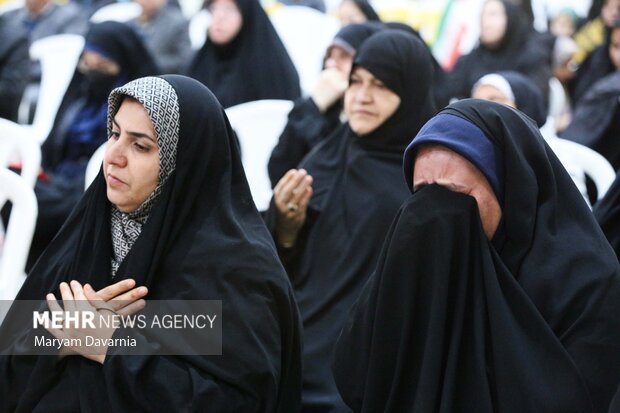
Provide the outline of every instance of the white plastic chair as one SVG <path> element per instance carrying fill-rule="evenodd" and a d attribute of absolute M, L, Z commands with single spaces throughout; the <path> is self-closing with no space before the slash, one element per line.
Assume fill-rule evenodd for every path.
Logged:
<path fill-rule="evenodd" d="M 84 36 L 72 34 L 61 34 L 43 38 L 33 42 L 30 48 L 30 59 L 40 61 L 41 67 L 41 81 L 36 108 L 32 125 L 22 125 L 35 140 L 40 144 L 46 139 L 51 130 L 60 105 L 72 78 L 84 45 Z"/>
<path fill-rule="evenodd" d="M 272 196 L 272 190 L 267 168 L 268 163 L 272 150 L 276 146 L 279 137 L 286 125 L 288 114 L 293 106 L 293 102 L 285 100 L 261 100 L 237 105 L 226 109 L 227 116 L 239 139 L 242 155 L 242 161 L 254 201 L 259 212 L 267 209 Z"/>
<path fill-rule="evenodd" d="M 106 143 L 104 143 L 95 151 L 89 160 L 86 168 L 85 175 L 85 191 L 94 180 L 99 172 L 101 168 L 106 147 Z"/>
<path fill-rule="evenodd" d="M 6 167 L 13 161 L 21 161 L 21 176 L 30 187 L 34 188 L 39 172 L 41 161 L 41 151 L 39 145 L 23 126 L 8 120 L 0 118 L 0 167 Z"/>
<path fill-rule="evenodd" d="M 117 3 L 113 3 L 102 7 L 95 12 L 90 18 L 90 23 L 100 23 L 106 21 L 126 22 L 138 17 L 142 13 L 142 9 L 140 5 L 134 2 L 121 2 Z"/>
<path fill-rule="evenodd" d="M 597 200 L 601 200 L 614 181 L 616 174 L 613 168 L 606 158 L 592 149 L 578 143 L 557 137 L 555 131 L 553 118 L 549 116 L 546 123 L 541 129 L 541 133 L 549 145 L 554 151 L 565 168 L 569 173 L 582 193 L 586 193 L 585 182 L 577 182 L 584 178 L 577 176 L 584 174 L 591 178 L 597 189 Z"/>
<path fill-rule="evenodd" d="M 38 212 L 37 201 L 33 190 L 20 176 L 5 168 L 0 168 L 0 196 L 11 201 L 13 205 L 4 241 L 2 253 L 0 260 L 0 300 L 10 300 L 14 299 L 25 279 L 25 267 L 33 236 Z"/>
<path fill-rule="evenodd" d="M 205 42 L 207 37 L 207 32 L 209 24 L 211 20 L 211 15 L 206 9 L 202 9 L 195 14 L 189 21 L 189 36 L 191 44 L 192 49 L 197 50 L 201 48 Z"/>
<path fill-rule="evenodd" d="M 288 52 L 299 74 L 301 90 L 308 95 L 317 81 L 320 73 L 325 52 L 340 27 L 338 20 L 334 17 L 304 6 L 287 6 L 273 12 L 270 17 L 272 23 Z"/>

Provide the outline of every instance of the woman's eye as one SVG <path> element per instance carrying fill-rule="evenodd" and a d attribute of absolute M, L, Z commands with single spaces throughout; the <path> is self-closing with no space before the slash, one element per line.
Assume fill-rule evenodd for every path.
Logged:
<path fill-rule="evenodd" d="M 139 151 L 144 152 L 145 152 L 149 150 L 149 147 L 136 143 L 135 146 Z"/>
<path fill-rule="evenodd" d="M 350 84 L 359 84 L 360 82 L 360 80 L 355 78 L 351 78 L 350 80 Z"/>
<path fill-rule="evenodd" d="M 109 138 L 118 139 L 120 137 L 120 133 L 116 131 L 112 131 L 110 134 Z"/>

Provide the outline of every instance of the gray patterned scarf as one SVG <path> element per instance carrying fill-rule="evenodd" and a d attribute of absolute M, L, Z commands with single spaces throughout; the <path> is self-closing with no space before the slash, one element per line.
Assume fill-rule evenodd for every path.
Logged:
<path fill-rule="evenodd" d="M 120 265 L 140 235 L 142 227 L 146 222 L 153 206 L 166 180 L 175 169 L 177 146 L 179 138 L 180 122 L 180 115 L 178 99 L 175 91 L 170 84 L 161 78 L 151 77 L 145 77 L 133 81 L 112 91 L 108 101 L 108 117 L 107 121 L 108 135 L 110 135 L 114 118 L 125 96 L 133 97 L 144 106 L 154 126 L 158 147 L 160 168 L 157 187 L 149 196 L 135 211 L 125 214 L 112 205 L 111 210 L 111 230 L 113 249 L 113 255 L 111 259 L 111 275 L 113 279 Z"/>

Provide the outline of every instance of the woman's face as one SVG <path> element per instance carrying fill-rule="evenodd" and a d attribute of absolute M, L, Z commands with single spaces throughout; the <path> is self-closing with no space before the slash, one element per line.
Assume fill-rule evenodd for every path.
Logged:
<path fill-rule="evenodd" d="M 377 78 L 371 73 L 358 65 L 353 71 L 350 77 L 350 84 L 345 93 L 344 104 L 345 110 L 351 129 L 357 134 L 361 136 L 365 135 L 374 131 L 394 114 L 399 106 L 401 101 L 400 97 L 386 86 L 382 81 Z"/>
<path fill-rule="evenodd" d="M 208 28 L 208 37 L 213 44 L 220 45 L 225 45 L 231 42 L 237 36 L 241 29 L 243 24 L 243 20 L 242 15 L 235 1 L 233 0 L 214 0 L 209 7 L 211 15 L 211 21 Z"/>
<path fill-rule="evenodd" d="M 484 175 L 467 159 L 446 147 L 439 145 L 428 144 L 420 147 L 416 156 L 413 174 L 413 186 L 414 192 L 425 185 L 434 184 L 439 184 L 452 191 L 466 194 L 475 198 L 477 203 L 484 232 L 489 240 L 493 237 L 499 224 L 502 213 L 499 203 L 490 184 Z"/>
<path fill-rule="evenodd" d="M 611 39 L 609 49 L 609 55 L 612 62 L 616 70 L 620 70 L 620 28 L 614 28 L 611 34 Z"/>
<path fill-rule="evenodd" d="M 497 88 L 495 86 L 483 84 L 475 88 L 473 92 L 471 97 L 476 99 L 480 99 L 484 100 L 491 101 L 503 104 L 516 108 L 516 104 L 513 100 L 508 97 Z"/>
<path fill-rule="evenodd" d="M 338 17 L 340 21 L 342 26 L 346 26 L 350 24 L 363 23 L 367 21 L 367 19 L 363 12 L 354 4 L 354 2 L 347 0 L 343 0 L 338 9 Z"/>
<path fill-rule="evenodd" d="M 80 71 L 84 73 L 96 71 L 106 75 L 114 76 L 119 74 L 121 69 L 119 65 L 114 61 L 94 51 L 86 50 L 82 54 L 78 63 Z"/>
<path fill-rule="evenodd" d="M 349 75 L 353 62 L 353 56 L 340 47 L 334 46 L 329 48 L 325 61 L 325 68 L 334 68 L 347 77 Z"/>
<path fill-rule="evenodd" d="M 601 11 L 601 18 L 603 19 L 604 23 L 607 27 L 611 27 L 620 14 L 620 0 L 606 0 L 603 5 Z"/>
<path fill-rule="evenodd" d="M 114 118 L 111 134 L 108 140 L 103 161 L 104 175 L 107 186 L 107 198 L 121 211 L 125 213 L 135 211 L 148 197 L 156 189 L 160 169 L 159 152 L 154 127 L 144 107 L 136 100 L 129 98 L 125 98 Z"/>
<path fill-rule="evenodd" d="M 505 34 L 507 25 L 507 18 L 504 5 L 500 1 L 492 0 L 485 3 L 482 10 L 480 25 L 480 42 L 485 46 L 492 48 L 498 46 L 501 42 Z"/>

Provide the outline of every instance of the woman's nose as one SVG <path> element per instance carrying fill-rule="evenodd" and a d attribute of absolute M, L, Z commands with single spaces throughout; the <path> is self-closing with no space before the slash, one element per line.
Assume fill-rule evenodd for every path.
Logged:
<path fill-rule="evenodd" d="M 106 149 L 104 156 L 106 163 L 121 167 L 125 166 L 127 161 L 125 154 L 125 145 L 121 138 L 117 139 L 111 138 L 108 141 Z"/>

